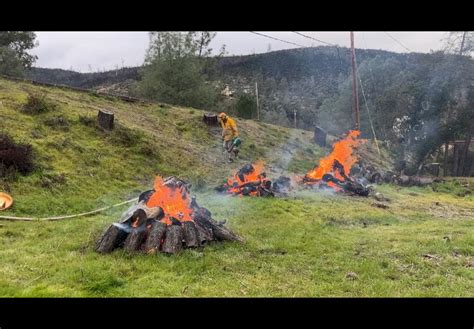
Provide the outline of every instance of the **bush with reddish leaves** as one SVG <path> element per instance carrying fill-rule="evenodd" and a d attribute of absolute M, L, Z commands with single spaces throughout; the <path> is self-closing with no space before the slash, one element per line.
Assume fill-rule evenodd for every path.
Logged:
<path fill-rule="evenodd" d="M 0 177 L 4 176 L 13 169 L 14 170 L 19 172 L 24 175 L 30 172 L 34 169 L 33 156 L 33 150 L 31 144 L 18 144 L 13 141 L 8 135 L 4 134 L 0 134 Z"/>

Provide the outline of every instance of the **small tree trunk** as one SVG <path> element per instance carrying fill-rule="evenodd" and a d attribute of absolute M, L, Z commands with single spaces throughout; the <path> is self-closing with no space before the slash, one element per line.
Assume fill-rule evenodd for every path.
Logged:
<path fill-rule="evenodd" d="M 113 112 L 102 109 L 98 111 L 98 123 L 101 128 L 108 130 L 113 130 L 114 126 L 114 114 Z"/>
<path fill-rule="evenodd" d="M 445 177 L 447 176 L 449 171 L 448 170 L 447 165 L 448 167 L 448 145 L 450 144 L 446 143 L 445 142 L 444 154 L 443 171 L 443 176 Z"/>
<path fill-rule="evenodd" d="M 469 132 L 464 144 L 463 152 L 461 156 L 460 167 L 460 168 L 459 172 L 460 176 L 464 176 L 468 174 L 468 168 L 467 168 L 469 163 L 468 159 L 470 142 L 471 140 L 472 134 L 473 133 Z"/>
<path fill-rule="evenodd" d="M 178 252 L 182 249 L 183 233 L 183 231 L 182 226 L 178 225 L 169 225 L 167 228 L 165 240 L 163 244 L 162 251 L 169 254 L 174 254 Z"/>
<path fill-rule="evenodd" d="M 457 175 L 458 177 L 459 159 L 459 147 L 457 143 L 454 143 L 453 162 L 452 176 L 456 177 Z"/>

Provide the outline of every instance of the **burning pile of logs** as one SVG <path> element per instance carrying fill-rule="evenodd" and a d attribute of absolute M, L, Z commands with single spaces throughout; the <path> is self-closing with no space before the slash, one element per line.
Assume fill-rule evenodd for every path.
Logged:
<path fill-rule="evenodd" d="M 276 193 L 284 194 L 288 193 L 291 187 L 291 181 L 289 177 L 281 176 L 274 182 L 268 179 L 266 174 L 264 171 L 264 163 L 260 161 L 254 164 L 246 164 L 241 168 L 230 178 L 222 185 L 216 188 L 217 191 L 224 193 L 235 195 L 248 196 L 271 197 L 275 196 Z"/>
<path fill-rule="evenodd" d="M 306 175 L 303 179 L 303 183 L 310 186 L 314 186 L 315 183 L 318 188 L 335 188 L 336 186 L 336 191 L 340 191 L 361 196 L 368 196 L 370 192 L 370 189 L 353 179 L 347 176 L 345 172 L 344 167 L 338 160 L 333 160 L 332 173 L 327 173 L 322 176 L 321 180 L 312 178 Z M 336 175 L 341 178 L 342 179 L 337 178 Z"/>
<path fill-rule="evenodd" d="M 212 219 L 211 211 L 198 205 L 195 197 L 189 198 L 189 191 L 190 185 L 181 180 L 174 177 L 170 177 L 164 180 L 160 177 L 156 178 L 154 190 L 147 191 L 141 194 L 137 204 L 126 211 L 118 223 L 114 223 L 108 227 L 97 242 L 96 251 L 102 253 L 108 253 L 118 248 L 123 248 L 130 251 L 139 251 L 151 254 L 159 252 L 170 254 L 178 253 L 181 249 L 202 247 L 212 241 L 242 241 L 242 239 L 224 226 L 222 222 L 218 222 Z"/>
<path fill-rule="evenodd" d="M 301 181 L 305 186 L 332 189 L 341 192 L 363 196 L 369 196 L 370 189 L 354 179 L 349 177 L 346 173 L 350 172 L 352 167 L 358 160 L 357 156 L 353 154 L 353 150 L 366 141 L 358 139 L 360 132 L 355 130 L 348 132 L 347 136 L 343 138 L 334 144 L 331 153 L 319 161 L 318 165 L 308 172 Z"/>

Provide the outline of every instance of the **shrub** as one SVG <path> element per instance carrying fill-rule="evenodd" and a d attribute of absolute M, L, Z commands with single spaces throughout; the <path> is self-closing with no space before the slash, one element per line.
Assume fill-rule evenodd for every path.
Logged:
<path fill-rule="evenodd" d="M 252 114 L 256 111 L 256 101 L 250 95 L 244 94 L 240 96 L 239 95 L 236 105 L 235 104 L 237 115 L 242 118 L 250 119 L 252 118 Z"/>
<path fill-rule="evenodd" d="M 24 175 L 30 172 L 34 169 L 33 158 L 33 152 L 31 144 L 16 144 L 8 135 L 4 134 L 0 134 L 0 176 L 3 177 L 12 169 L 17 171 Z"/>
<path fill-rule="evenodd" d="M 56 105 L 48 100 L 45 93 L 41 94 L 33 93 L 29 93 L 27 101 L 23 106 L 23 112 L 25 113 L 34 115 L 44 113 L 56 109 Z"/>
<path fill-rule="evenodd" d="M 93 117 L 80 115 L 79 118 L 79 122 L 86 126 L 92 127 L 95 126 L 96 122 L 96 118 Z"/>
<path fill-rule="evenodd" d="M 68 120 L 62 116 L 57 116 L 59 117 L 55 117 L 44 120 L 44 124 L 54 129 L 62 130 L 64 131 L 68 131 L 69 129 L 70 124 Z"/>

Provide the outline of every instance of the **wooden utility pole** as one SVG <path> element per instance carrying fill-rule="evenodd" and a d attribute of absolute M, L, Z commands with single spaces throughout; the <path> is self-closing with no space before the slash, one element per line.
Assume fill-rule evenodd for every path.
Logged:
<path fill-rule="evenodd" d="M 464 54 L 463 53 L 464 48 L 465 38 L 467 32 L 463 32 L 462 40 L 460 48 L 460 55 Z"/>
<path fill-rule="evenodd" d="M 352 31 L 350 32 L 351 50 L 351 55 L 353 86 L 353 107 L 354 111 L 355 127 L 356 130 L 360 130 L 360 125 L 359 104 L 358 92 L 356 76 L 355 58 L 354 39 L 354 35 Z"/>
<path fill-rule="evenodd" d="M 258 122 L 260 120 L 259 115 L 259 105 L 258 90 L 258 84 L 259 83 L 255 82 L 255 86 L 256 98 L 257 114 L 257 118 Z"/>
<path fill-rule="evenodd" d="M 469 175 L 468 171 L 465 174 L 465 162 L 466 164 L 468 159 L 469 153 L 469 148 L 472 136 L 472 128 L 470 125 L 468 132 L 466 139 L 465 138 L 464 148 L 460 158 L 459 172 L 459 176 L 463 176 L 464 174 Z M 462 40 L 461 42 L 460 51 L 459 55 L 463 55 L 465 41 L 466 33 L 468 32 L 463 32 Z"/>
<path fill-rule="evenodd" d="M 449 174 L 448 167 L 447 169 L 448 164 L 448 160 L 449 142 L 445 142 L 444 153 L 444 161 L 443 165 L 444 169 L 444 176 L 448 176 Z M 457 165 L 457 156 L 455 142 L 453 145 L 453 161 L 454 159 L 453 164 L 452 175 L 456 177 Z M 468 32 L 463 32 L 461 43 L 459 51 L 459 55 L 463 54 L 465 40 L 466 34 Z M 468 153 L 469 144 L 471 137 L 469 133 L 466 139 L 465 146 L 466 144 L 465 152 L 467 151 Z M 464 165 L 464 158 L 462 161 L 463 167 Z"/>
<path fill-rule="evenodd" d="M 443 170 L 443 176 L 448 176 L 449 172 L 447 167 L 448 159 L 448 152 L 449 146 L 448 148 L 449 143 L 447 141 L 444 146 L 444 153 Z"/>

